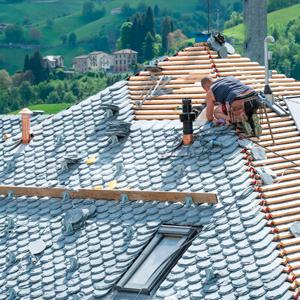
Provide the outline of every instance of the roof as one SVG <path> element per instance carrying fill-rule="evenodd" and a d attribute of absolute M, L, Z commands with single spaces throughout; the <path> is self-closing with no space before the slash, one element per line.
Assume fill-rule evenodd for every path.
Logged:
<path fill-rule="evenodd" d="M 131 49 L 121 49 L 121 50 L 113 52 L 113 54 L 134 54 L 132 53 L 136 54 L 139 53 Z"/>
<path fill-rule="evenodd" d="M 102 51 L 95 51 L 88 54 L 92 55 L 103 54 L 109 55 L 108 54 Z"/>
<path fill-rule="evenodd" d="M 44 60 L 48 60 L 55 61 L 55 60 L 63 58 L 63 57 L 59 55 L 53 56 L 54 55 L 51 55 L 43 57 Z"/>
<path fill-rule="evenodd" d="M 89 57 L 89 55 L 82 55 L 74 57 L 74 60 L 81 59 L 88 59 Z"/>
<path fill-rule="evenodd" d="M 1 142 L 2 144 L 4 135 L 8 135 L 13 136 L 18 135 L 21 131 L 20 127 L 21 125 L 21 120 L 19 115 L 0 115 L 0 144 Z M 44 120 L 49 116 L 45 115 L 33 115 L 31 118 L 31 125 L 35 125 L 38 124 Z"/>
<path fill-rule="evenodd" d="M 297 296 L 299 255 L 298 248 L 299 239 L 289 233 L 289 225 L 298 218 L 298 202 L 297 171 L 282 173 L 291 163 L 267 150 L 267 160 L 255 160 L 254 150 L 239 140 L 235 132 L 227 127 L 196 124 L 196 139 L 192 146 L 186 147 L 179 146 L 182 126 L 177 119 L 179 111 L 175 110 L 183 96 L 191 95 L 194 103 L 204 103 L 204 94 L 197 84 L 197 80 L 188 68 L 198 68 L 219 76 L 233 73 L 249 84 L 259 88 L 262 84 L 263 74 L 259 66 L 240 65 L 240 56 L 230 56 L 226 61 L 217 58 L 215 53 L 196 45 L 159 64 L 163 69 L 163 73 L 172 77 L 168 85 L 173 87 L 173 95 L 152 96 L 141 108 L 133 106 L 148 91 L 139 89 L 141 85 L 149 84 L 149 73 L 142 72 L 128 81 L 121 81 L 65 111 L 54 116 L 33 127 L 34 136 L 30 144 L 16 147 L 20 139 L 18 135 L 0 145 L 0 184 L 36 186 L 62 186 L 71 189 L 108 187 L 112 188 L 173 191 L 216 192 L 220 202 L 216 205 L 197 205 L 188 199 L 185 204 L 177 204 L 139 201 L 133 202 L 77 199 L 70 201 L 67 196 L 63 200 L 22 197 L 13 200 L 11 195 L 0 200 L 0 220 L 14 231 L 0 240 L 2 258 L 0 266 L 7 267 L 7 261 L 14 261 L 14 253 L 19 257 L 28 253 L 29 241 L 42 238 L 48 246 L 43 252 L 36 268 L 19 268 L 25 261 L 17 265 L 21 273 L 16 273 L 14 264 L 8 269 L 1 285 L 3 298 L 8 293 L 29 293 L 32 298 L 38 298 L 43 290 L 50 298 L 90 297 L 111 296 L 114 285 L 143 247 L 159 224 L 202 225 L 202 229 L 157 290 L 155 299 L 290 299 Z M 282 118 L 273 113 L 268 112 L 276 143 L 269 148 L 297 162 L 299 135 L 290 116 Z M 73 208 L 96 207 L 96 211 L 87 218 L 85 225 L 67 235 L 61 225 L 67 212 Z M 265 164 L 274 169 L 277 174 L 284 174 L 276 184 L 260 186 L 258 181 L 252 179 L 258 167 Z M 276 73 L 272 80 L 275 93 L 296 93 L 298 83 Z M 271 146 L 271 138 L 264 121 L 264 130 L 259 142 L 261 146 Z M 69 261 L 77 268 L 69 270 Z"/>
<path fill-rule="evenodd" d="M 218 58 L 217 52 L 211 50 L 206 46 L 201 44 L 197 44 L 193 47 L 189 47 L 164 61 L 159 62 L 158 66 L 162 68 L 162 72 L 158 74 L 155 81 L 149 71 L 142 71 L 136 76 L 130 77 L 129 82 L 130 93 L 133 105 L 138 101 L 142 100 L 147 92 L 153 84 L 160 76 L 164 75 L 170 79 L 166 84 L 165 88 L 172 89 L 171 93 L 153 96 L 150 100 L 145 102 L 142 108 L 136 107 L 135 115 L 138 120 L 178 119 L 179 112 L 178 107 L 182 104 L 181 99 L 186 98 L 191 98 L 194 104 L 205 104 L 205 91 L 201 88 L 200 79 L 205 75 L 209 75 L 214 78 L 226 76 L 235 76 L 246 84 L 257 90 L 262 90 L 264 86 L 264 78 L 265 74 L 264 67 L 255 62 L 251 62 L 249 58 L 242 57 L 238 54 L 230 55 L 224 59 Z M 270 80 L 270 85 L 275 96 L 296 95 L 300 95 L 300 83 L 292 78 L 288 78 L 284 75 L 272 70 L 272 77 Z M 271 119 L 276 116 L 270 114 Z"/>
<path fill-rule="evenodd" d="M 289 299 L 291 295 L 277 251 L 263 213 L 259 212 L 257 194 L 248 188 L 251 184 L 236 137 L 228 128 L 203 128 L 192 148 L 184 148 L 171 152 L 178 141 L 180 123 L 170 124 L 160 121 L 154 121 L 144 124 L 138 121 L 134 125 L 127 140 L 110 147 L 104 147 L 96 152 L 100 157 L 98 163 L 90 166 L 90 170 L 83 169 L 83 163 L 73 167 L 73 171 L 63 174 L 68 180 L 78 184 L 76 177 L 78 170 L 85 183 L 99 180 L 107 182 L 116 179 L 119 187 L 166 190 L 216 191 L 220 201 L 219 205 L 195 205 L 191 202 L 180 204 L 145 202 L 144 201 L 123 203 L 113 201 L 34 199 L 22 197 L 15 199 L 1 199 L 0 214 L 4 222 L 14 218 L 18 239 L 11 237 L 15 243 L 3 246 L 2 253 L 3 257 L 10 257 L 13 252 L 18 259 L 28 254 L 28 246 L 30 242 L 41 238 L 49 246 L 41 255 L 39 264 L 30 271 L 24 270 L 24 286 L 32 285 L 32 289 L 20 289 L 12 278 L 6 278 L 6 284 L 2 285 L 3 293 L 13 287 L 20 295 L 38 297 L 42 292 L 49 297 L 58 297 L 82 293 L 86 296 L 100 296 L 110 293 L 114 283 L 120 279 L 126 268 L 137 255 L 159 225 L 163 223 L 181 225 L 204 225 L 204 228 L 161 285 L 156 294 L 158 299 L 173 295 L 191 297 L 206 297 L 217 299 L 227 296 L 232 298 L 246 296 L 277 299 Z M 67 234 L 61 225 L 67 212 L 75 208 L 88 208 L 96 206 L 96 212 L 82 229 Z M 211 282 L 207 279 L 205 270 L 213 270 L 218 278 Z M 70 270 L 70 262 L 74 257 L 78 263 L 78 271 Z M 37 180 L 42 169 L 30 167 Z M 126 234 L 128 227 L 132 229 L 133 234 L 128 241 Z M 53 289 L 54 278 L 58 280 L 59 288 Z M 31 277 L 38 273 L 40 279 L 32 282 Z M 215 136 L 215 146 L 210 147 L 210 140 Z M 5 258 L 2 265 L 4 269 L 8 267 Z M 27 180 L 29 173 L 23 173 L 23 177 Z M 87 174 L 93 174 L 93 178 L 86 178 Z M 123 166 L 118 167 L 121 157 Z M 161 158 L 166 152 L 169 156 Z M 45 159 L 41 153 L 39 159 Z M 51 270 L 57 270 L 55 276 Z M 191 289 L 184 289 L 189 284 Z M 149 170 L 145 172 L 145 164 Z M 50 270 L 43 267 L 49 265 Z M 21 281 L 22 272 L 18 277 Z"/>

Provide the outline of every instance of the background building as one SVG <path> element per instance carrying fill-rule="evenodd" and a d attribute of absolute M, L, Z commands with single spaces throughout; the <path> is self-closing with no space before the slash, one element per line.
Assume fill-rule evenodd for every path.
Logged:
<path fill-rule="evenodd" d="M 96 51 L 92 52 L 87 55 L 78 56 L 74 58 L 74 70 L 77 72 L 82 74 L 91 71 L 97 72 L 101 71 L 108 72 L 106 71 L 122 72 L 126 72 L 130 70 L 133 64 L 137 64 L 137 56 L 138 52 L 130 49 L 122 49 L 122 50 L 114 52 L 113 55 L 100 51 Z"/>
<path fill-rule="evenodd" d="M 135 51 L 131 49 L 123 49 L 113 53 L 114 57 L 114 68 L 115 72 L 128 72 L 132 65 L 137 63 L 137 58 L 138 52 Z"/>
<path fill-rule="evenodd" d="M 75 57 L 73 62 L 74 64 L 74 70 L 77 72 L 82 74 L 87 72 L 88 70 L 88 60 L 89 56 L 87 55 L 83 55 Z"/>
<path fill-rule="evenodd" d="M 43 61 L 44 67 L 47 67 L 52 70 L 58 68 L 64 68 L 64 60 L 63 56 L 56 56 L 51 55 L 43 57 Z"/>
<path fill-rule="evenodd" d="M 88 56 L 88 64 L 89 70 L 94 71 L 109 71 L 113 69 L 114 65 L 114 57 L 111 55 L 101 51 L 94 51 L 96 52 L 91 52 Z"/>

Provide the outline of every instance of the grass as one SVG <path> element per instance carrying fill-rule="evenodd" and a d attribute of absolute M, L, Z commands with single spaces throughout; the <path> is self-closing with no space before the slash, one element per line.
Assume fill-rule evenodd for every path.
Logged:
<path fill-rule="evenodd" d="M 286 26 L 287 24 L 290 20 L 298 18 L 300 14 L 300 4 L 298 4 L 293 6 L 276 11 L 273 12 L 268 14 L 268 25 L 269 29 L 272 25 L 281 26 Z M 234 39 L 235 43 L 239 43 L 239 44 L 243 42 L 245 37 L 245 28 L 243 24 L 241 24 L 234 27 L 225 30 L 224 33 L 225 35 Z"/>
<path fill-rule="evenodd" d="M 32 50 L 25 49 L 7 48 L 1 48 L 0 51 L 0 59 L 1 61 L 5 61 L 5 65 L 0 63 L 0 69 L 5 68 L 10 71 L 10 73 L 23 69 L 24 58 L 27 53 L 30 54 L 32 53 Z"/>
<path fill-rule="evenodd" d="M 54 114 L 65 109 L 69 108 L 72 104 L 68 103 L 58 103 L 54 104 L 38 104 L 30 106 L 28 107 L 32 110 L 42 110 L 49 114 Z"/>
<path fill-rule="evenodd" d="M 22 2 L 16 3 L 12 3 L 8 4 L 2 0 L 0 3 L 0 18 L 1 22 L 10 23 L 16 23 L 14 22 L 23 23 L 24 18 L 28 18 L 31 23 L 36 24 L 42 23 L 46 20 L 56 18 L 65 14 L 70 14 L 77 10 L 80 10 L 83 2 L 82 0 L 58 0 L 54 2 L 38 2 L 30 0 L 26 0 Z"/>
<path fill-rule="evenodd" d="M 68 103 L 54 103 L 50 104 L 39 104 L 29 105 L 28 108 L 32 110 L 42 110 L 47 114 L 55 114 L 65 109 L 69 108 L 72 104 Z M 10 113 L 10 115 L 17 115 L 20 111 L 21 110 L 17 110 Z"/>
<path fill-rule="evenodd" d="M 54 114 L 59 112 L 70 107 L 73 104 L 65 103 L 59 103 L 57 104 L 41 104 L 31 105 L 30 104 L 29 109 L 34 110 L 42 110 L 47 114 Z M 18 114 L 20 110 L 12 112 L 9 114 Z"/>

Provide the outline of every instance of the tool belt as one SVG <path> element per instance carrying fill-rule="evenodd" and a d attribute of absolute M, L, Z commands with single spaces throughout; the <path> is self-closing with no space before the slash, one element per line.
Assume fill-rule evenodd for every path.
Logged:
<path fill-rule="evenodd" d="M 252 106 L 253 110 L 251 114 L 256 112 L 257 108 L 253 105 L 258 99 L 257 93 L 253 92 L 244 96 L 236 98 L 231 104 L 228 104 L 227 110 L 230 117 L 232 123 L 246 122 L 248 121 L 248 117 L 246 113 L 245 107 L 246 103 L 248 103 Z"/>

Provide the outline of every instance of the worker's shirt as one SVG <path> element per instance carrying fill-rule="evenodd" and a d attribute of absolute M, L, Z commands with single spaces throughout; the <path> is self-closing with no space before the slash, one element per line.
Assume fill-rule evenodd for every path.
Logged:
<path fill-rule="evenodd" d="M 228 76 L 230 77 L 225 77 L 220 79 L 216 81 L 212 84 L 211 89 L 217 102 L 224 104 L 227 103 L 231 104 L 238 96 L 252 90 L 250 87 L 244 84 L 234 77 L 232 76 Z"/>

